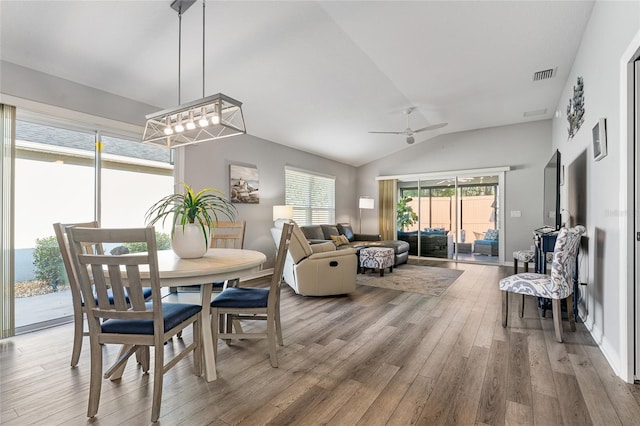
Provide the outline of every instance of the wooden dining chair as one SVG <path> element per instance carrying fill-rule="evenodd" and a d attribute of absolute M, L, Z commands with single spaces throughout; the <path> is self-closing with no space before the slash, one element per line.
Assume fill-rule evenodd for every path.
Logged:
<path fill-rule="evenodd" d="M 279 346 L 283 345 L 280 315 L 280 293 L 285 259 L 289 245 L 293 228 L 291 222 L 283 225 L 280 243 L 278 247 L 274 269 L 269 288 L 233 287 L 226 287 L 211 303 L 211 325 L 214 354 L 217 354 L 217 345 L 218 339 L 228 340 L 233 339 L 257 339 L 266 338 L 268 342 L 269 353 L 272 367 L 278 367 L 276 348 L 276 336 Z M 235 333 L 228 327 L 226 332 L 220 332 L 218 324 L 226 319 L 227 323 L 238 320 L 258 320 L 267 322 L 266 332 L 250 332 L 240 331 L 237 327 Z"/>
<path fill-rule="evenodd" d="M 88 331 L 84 331 L 85 305 L 82 296 L 75 268 L 71 259 L 70 249 L 66 233 L 66 229 L 73 226 L 91 228 L 99 228 L 98 221 L 90 221 L 81 223 L 67 224 L 55 223 L 53 226 L 60 251 L 72 296 L 72 304 L 74 319 L 74 334 L 71 363 L 71 367 L 76 367 L 79 361 L 83 341 L 83 337 L 89 335 Z M 100 254 L 104 253 L 102 246 L 95 247 L 87 244 L 84 248 L 85 252 L 95 250 Z M 147 301 L 151 296 L 151 288 L 145 287 L 142 293 Z M 109 290 L 110 301 L 113 301 L 113 296 Z"/>
<path fill-rule="evenodd" d="M 94 417 L 98 410 L 102 378 L 102 344 L 124 344 L 118 360 L 106 374 L 124 366 L 130 356 L 142 348 L 147 351 L 154 347 L 154 380 L 151 419 L 154 423 L 159 417 L 162 397 L 163 375 L 188 354 L 193 353 L 195 375 L 201 376 L 201 305 L 174 303 L 162 303 L 158 267 L 156 238 L 154 228 L 110 229 L 71 227 L 67 229 L 71 255 L 85 303 L 89 329 L 91 356 L 91 371 L 87 417 Z M 98 246 L 108 243 L 142 243 L 147 243 L 147 252 L 118 255 L 90 254 L 83 249 L 87 243 Z M 170 361 L 165 363 L 164 343 L 190 325 L 193 329 L 193 340 L 191 344 L 171 347 L 171 351 L 177 352 Z M 143 294 L 143 277 L 146 271 L 152 292 L 151 303 L 146 303 Z M 108 291 L 110 286 L 114 303 L 110 299 Z"/>
<path fill-rule="evenodd" d="M 210 239 L 210 248 L 242 249 L 244 244 L 244 240 L 246 225 L 246 221 L 242 220 L 240 221 L 218 221 Z M 224 287 L 230 283 L 233 285 L 237 284 L 237 280 L 229 280 L 222 282 L 213 282 L 213 291 L 221 291 Z M 180 291 L 187 292 L 192 292 L 197 291 L 197 288 L 193 286 L 189 286 L 188 288 L 180 288 Z M 178 293 L 178 288 L 172 286 L 169 290 L 173 293 Z"/>

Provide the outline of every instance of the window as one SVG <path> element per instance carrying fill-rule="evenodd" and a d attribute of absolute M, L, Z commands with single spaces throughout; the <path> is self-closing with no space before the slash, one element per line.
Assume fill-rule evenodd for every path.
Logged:
<path fill-rule="evenodd" d="M 293 206 L 293 218 L 299 226 L 319 224 L 335 223 L 335 177 L 327 176 L 288 167 L 285 167 L 285 204 Z"/>
<path fill-rule="evenodd" d="M 98 218 L 102 227 L 143 227 L 146 210 L 161 197 L 173 192 L 173 167 L 170 162 L 170 152 L 164 148 L 145 145 L 135 140 L 111 136 L 101 136 L 98 177 L 96 170 L 96 129 L 87 128 L 80 123 L 61 121 L 58 126 L 51 125 L 52 119 L 19 111 L 16 126 L 14 218 L 15 246 L 14 264 L 15 326 L 19 333 L 67 321 L 73 313 L 72 301 L 66 279 L 58 277 L 51 282 L 43 281 L 39 272 L 46 271 L 50 261 L 48 256 L 35 265 L 35 251 L 46 252 L 52 247 L 57 248 L 52 224 L 56 222 L 67 223 L 84 222 Z M 36 300 L 40 300 L 45 308 L 34 309 Z M 158 232 L 169 232 L 157 227 Z M 28 119 L 20 119 L 22 114 Z"/>

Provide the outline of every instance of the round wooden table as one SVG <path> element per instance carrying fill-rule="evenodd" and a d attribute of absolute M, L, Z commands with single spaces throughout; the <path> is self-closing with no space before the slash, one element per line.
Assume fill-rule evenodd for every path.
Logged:
<path fill-rule="evenodd" d="M 204 372 L 205 380 L 210 381 L 216 380 L 216 368 L 210 322 L 208 316 L 212 293 L 212 283 L 231 279 L 247 277 L 259 271 L 266 260 L 266 256 L 262 253 L 254 250 L 236 249 L 210 248 L 203 257 L 192 259 L 181 259 L 171 250 L 158 250 L 158 264 L 160 284 L 165 287 L 200 285 L 200 303 L 203 307 L 202 334 L 202 341 Z M 121 377 L 124 367 L 110 374 L 111 381 Z M 141 277 L 145 279 L 145 271 L 141 268 Z"/>

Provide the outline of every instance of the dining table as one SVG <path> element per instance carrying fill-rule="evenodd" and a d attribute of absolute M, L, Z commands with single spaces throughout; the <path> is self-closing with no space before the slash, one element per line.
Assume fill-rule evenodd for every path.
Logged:
<path fill-rule="evenodd" d="M 200 285 L 200 297 L 199 302 L 202 306 L 202 346 L 204 377 L 207 382 L 213 381 L 217 378 L 214 350 L 214 346 L 218 342 L 213 342 L 209 317 L 209 308 L 211 300 L 213 283 L 234 279 L 239 279 L 251 276 L 259 272 L 266 259 L 266 255 L 258 251 L 243 249 L 210 248 L 203 257 L 187 259 L 178 257 L 172 250 L 161 250 L 157 251 L 160 283 L 162 287 L 182 287 Z M 111 380 L 120 379 L 124 370 L 124 365 L 108 375 Z M 143 280 L 148 277 L 148 270 L 141 269 L 140 273 Z"/>

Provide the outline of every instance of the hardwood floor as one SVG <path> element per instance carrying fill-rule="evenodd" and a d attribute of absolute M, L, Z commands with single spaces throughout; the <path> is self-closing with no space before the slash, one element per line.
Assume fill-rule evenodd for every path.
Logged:
<path fill-rule="evenodd" d="M 523 320 L 518 315 L 519 298 L 512 297 L 508 329 L 502 328 L 500 318 L 501 301 L 497 283 L 511 268 L 470 264 L 447 265 L 466 271 L 440 298 L 361 285 L 351 296 L 330 298 L 307 298 L 295 295 L 287 286 L 283 287 L 282 316 L 285 347 L 278 347 L 279 368 L 270 368 L 266 340 L 235 342 L 231 347 L 219 343 L 217 366 L 219 379 L 211 384 L 193 375 L 191 359 L 184 360 L 165 375 L 160 423 L 166 425 L 295 424 L 384 425 L 424 424 L 498 425 L 509 424 L 564 425 L 640 424 L 640 387 L 618 380 L 581 323 L 573 334 L 565 321 L 565 344 L 555 342 L 552 318 L 540 318 L 533 298 L 527 298 Z M 98 415 L 92 421 L 86 418 L 89 370 L 88 339 L 77 368 L 69 368 L 73 333 L 71 324 L 0 341 L 0 422 L 4 425 L 48 424 L 142 425 L 150 422 L 152 380 L 131 362 L 120 381 L 104 381 Z M 117 346 L 105 347 L 105 365 L 116 357 Z M 164 349 L 168 352 L 184 343 L 176 339 Z M 439 261 L 433 266 L 448 266 Z"/>

